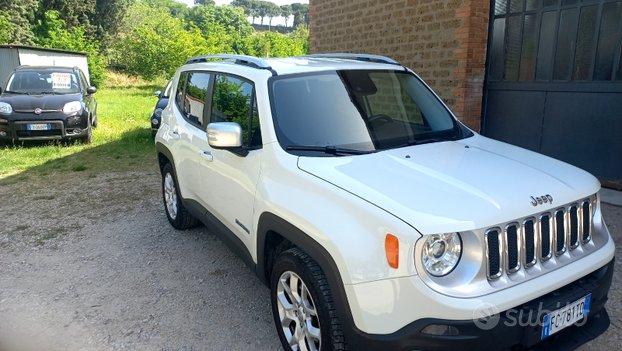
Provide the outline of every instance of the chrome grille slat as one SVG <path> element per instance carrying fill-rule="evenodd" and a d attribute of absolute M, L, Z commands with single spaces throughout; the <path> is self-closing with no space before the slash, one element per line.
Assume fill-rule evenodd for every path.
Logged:
<path fill-rule="evenodd" d="M 552 257 L 552 232 L 551 219 L 550 214 L 547 213 L 540 216 L 539 225 L 540 236 L 541 250 L 540 258 L 543 262 L 546 261 Z"/>
<path fill-rule="evenodd" d="M 554 218 L 554 224 L 555 244 L 555 254 L 558 256 L 562 254 L 566 251 L 566 232 L 567 234 L 566 225 L 567 221 L 566 220 L 566 211 L 563 209 L 559 209 L 555 211 Z"/>
<path fill-rule="evenodd" d="M 526 218 L 521 222 L 511 222 L 503 226 L 490 228 L 485 232 L 486 240 L 487 276 L 489 280 L 497 279 L 504 275 L 511 275 L 523 269 L 528 269 L 540 262 L 544 263 L 555 256 L 554 262 L 559 262 L 557 257 L 575 250 L 580 246 L 588 243 L 591 239 L 593 209 L 595 205 L 595 195 L 587 199 L 558 208 L 551 212 L 545 212 L 533 217 Z"/>
<path fill-rule="evenodd" d="M 536 224 L 535 219 L 529 218 L 523 222 L 522 228 L 522 232 L 523 238 L 522 242 L 524 254 L 524 263 L 525 267 L 529 267 L 534 265 L 537 261 L 536 250 L 537 252 L 536 242 L 537 244 L 536 231 Z"/>
<path fill-rule="evenodd" d="M 515 272 L 519 270 L 521 266 L 520 261 L 520 244 L 519 227 L 517 223 L 513 223 L 506 226 L 505 231 L 506 255 L 505 253 L 506 261 L 506 271 L 510 274 Z"/>

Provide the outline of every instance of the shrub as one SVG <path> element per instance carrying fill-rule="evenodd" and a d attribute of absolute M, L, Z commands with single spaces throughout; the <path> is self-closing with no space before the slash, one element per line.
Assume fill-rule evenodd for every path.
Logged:
<path fill-rule="evenodd" d="M 35 27 L 35 43 L 44 47 L 62 49 L 83 52 L 87 54 L 89 71 L 91 84 L 95 85 L 99 85 L 104 81 L 106 72 L 107 60 L 100 51 L 100 44 L 95 40 L 87 37 L 85 29 L 80 26 L 75 26 L 68 30 L 65 22 L 61 19 L 58 12 L 53 10 L 50 10 L 45 12 L 42 20 L 39 20 Z"/>

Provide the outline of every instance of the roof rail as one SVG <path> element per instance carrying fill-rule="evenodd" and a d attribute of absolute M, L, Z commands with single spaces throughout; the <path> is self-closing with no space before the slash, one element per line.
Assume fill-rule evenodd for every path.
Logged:
<path fill-rule="evenodd" d="M 263 59 L 254 56 L 233 54 L 215 54 L 211 55 L 207 55 L 199 56 L 189 59 L 186 63 L 187 64 L 206 62 L 213 60 L 220 60 L 231 61 L 236 64 L 252 67 L 254 68 L 270 70 L 274 74 L 275 72 L 267 61 Z"/>
<path fill-rule="evenodd" d="M 307 57 L 316 58 L 326 58 L 345 59 L 376 63 L 390 64 L 397 65 L 402 65 L 400 63 L 389 57 L 378 55 L 367 54 L 351 53 L 319 53 L 315 54 L 307 55 Z"/>

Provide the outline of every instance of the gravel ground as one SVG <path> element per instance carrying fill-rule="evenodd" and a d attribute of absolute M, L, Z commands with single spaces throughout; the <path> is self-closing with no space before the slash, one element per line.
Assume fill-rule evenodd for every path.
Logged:
<path fill-rule="evenodd" d="M 30 180 L 0 185 L 0 325 L 0 351 L 47 350 L 279 350 L 279 344 L 271 316 L 268 291 L 242 262 L 204 228 L 181 232 L 175 231 L 168 225 L 161 205 L 157 170 L 89 175 L 78 173 L 66 175 L 30 176 Z M 606 334 L 582 348 L 582 350 L 617 350 L 621 344 L 622 308 L 619 288 L 622 269 L 618 251 L 615 276 L 608 307 L 613 322 Z M 622 241 L 622 207 L 604 206 L 605 215 L 620 251 Z"/>

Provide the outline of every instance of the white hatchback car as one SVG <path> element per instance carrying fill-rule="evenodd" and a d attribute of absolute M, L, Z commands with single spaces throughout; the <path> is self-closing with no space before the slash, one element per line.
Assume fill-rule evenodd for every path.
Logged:
<path fill-rule="evenodd" d="M 162 113 L 162 124 L 156 136 L 166 214 L 173 227 L 183 230 L 202 222 L 231 246 L 270 288 L 274 321 L 285 350 L 340 350 L 497 349 L 528 347 L 542 342 L 581 343 L 602 333 L 610 325 L 605 305 L 613 272 L 614 245 L 601 214 L 598 192 L 601 185 L 593 176 L 573 166 L 533 152 L 483 137 L 464 126 L 417 75 L 390 58 L 360 54 L 324 54 L 270 60 L 238 55 L 215 55 L 193 58 L 173 76 L 171 101 Z"/>

